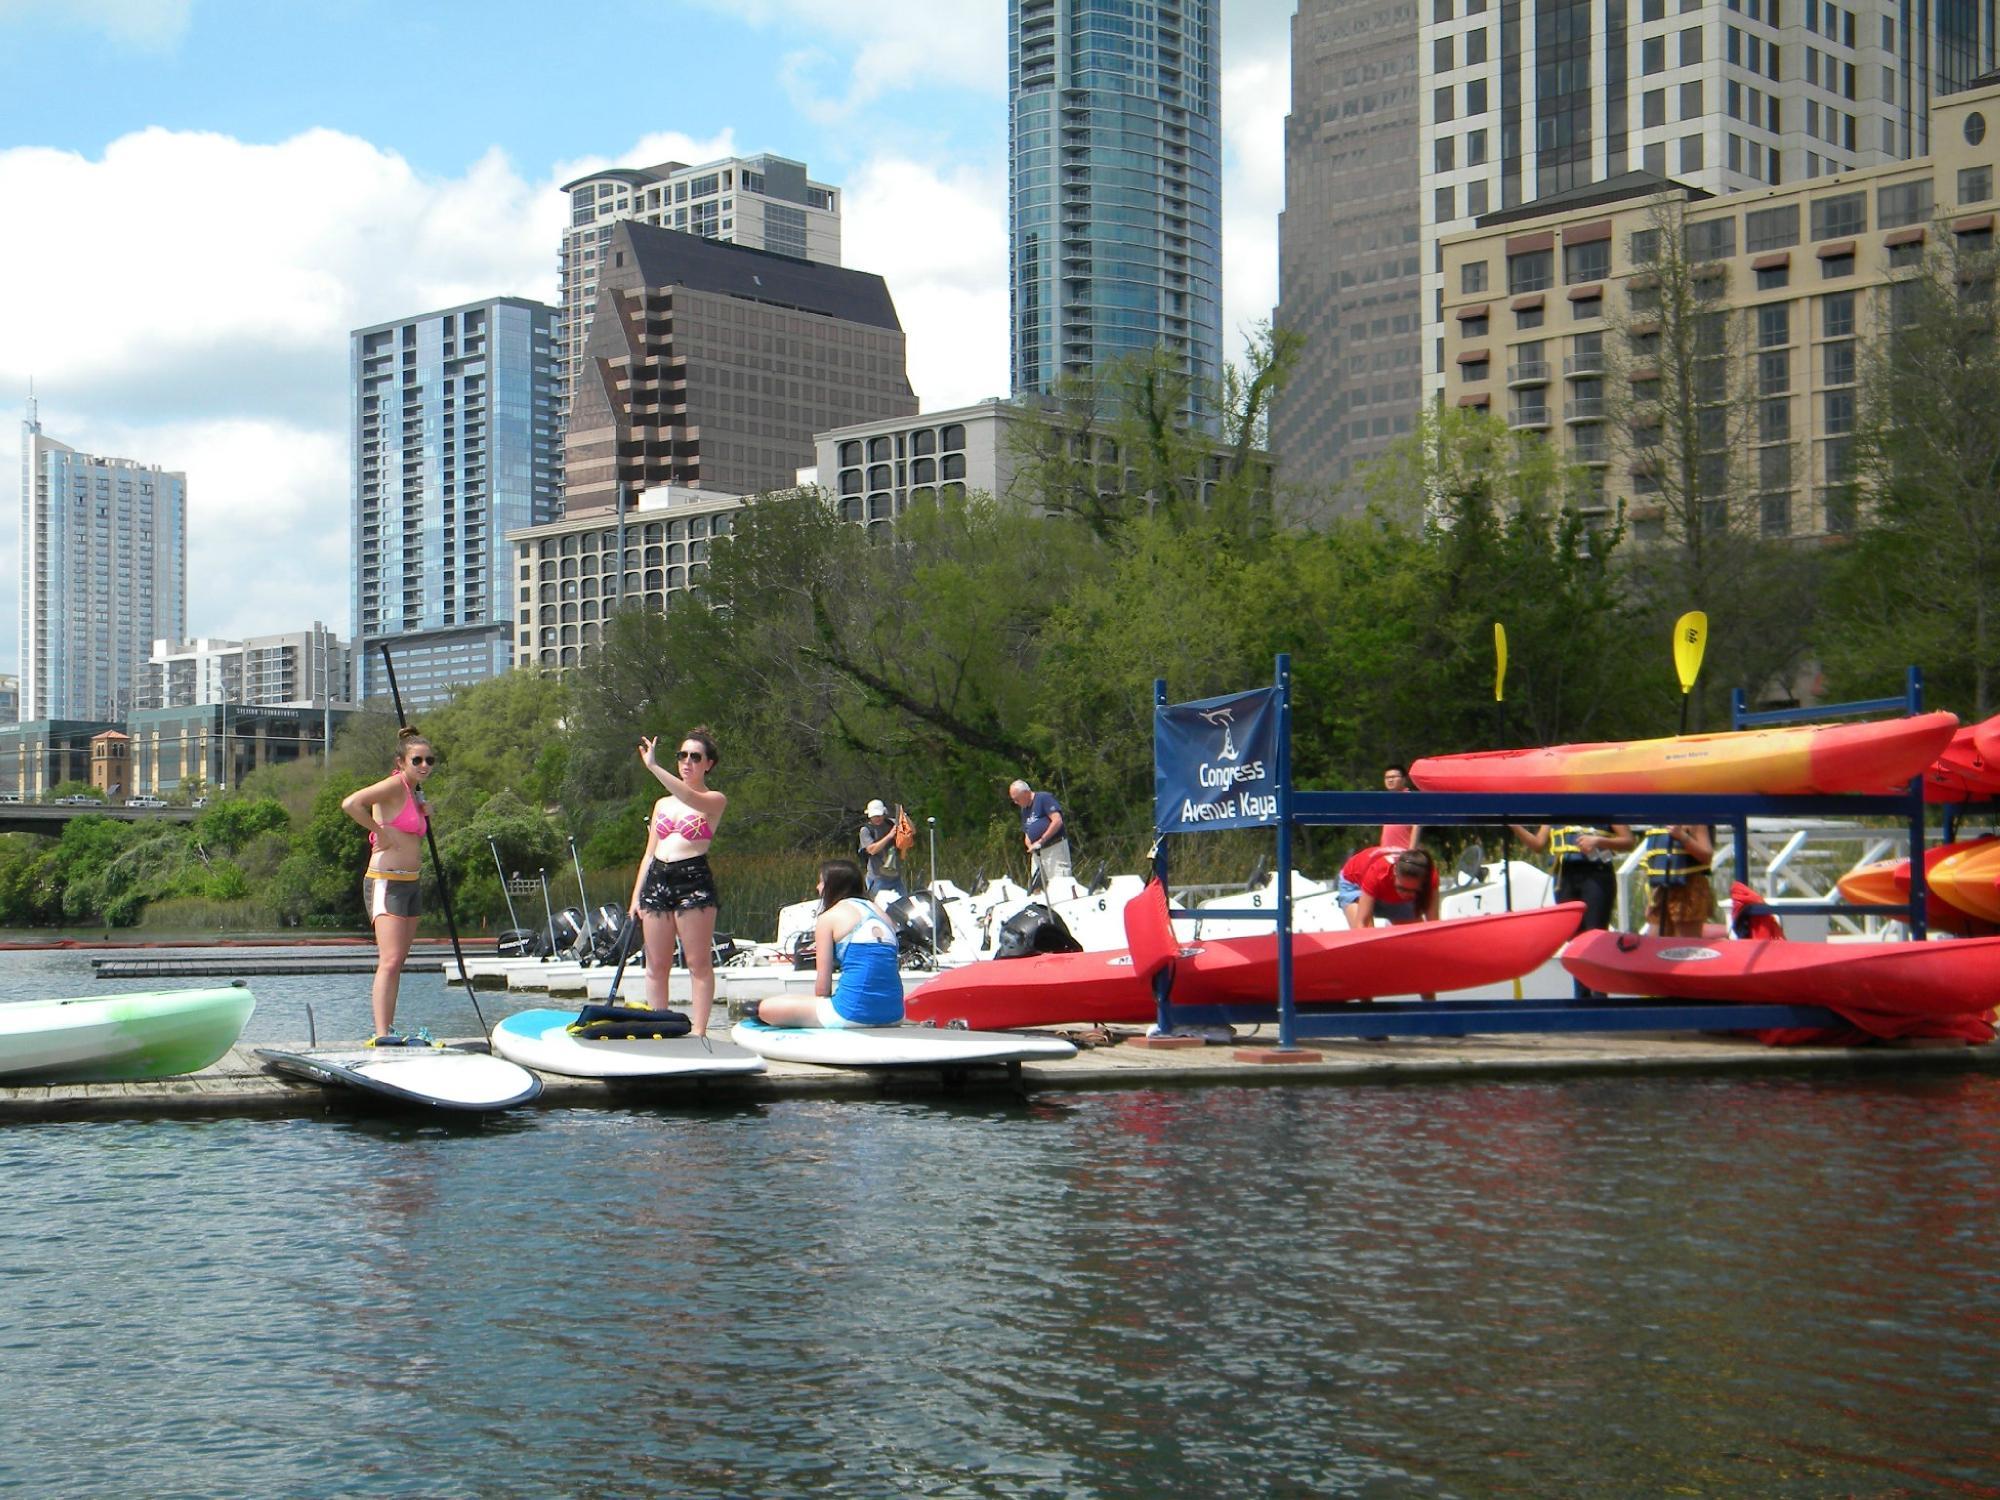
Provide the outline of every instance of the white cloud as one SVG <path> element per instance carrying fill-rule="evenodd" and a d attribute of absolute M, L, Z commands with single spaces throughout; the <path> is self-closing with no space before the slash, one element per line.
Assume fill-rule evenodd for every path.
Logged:
<path fill-rule="evenodd" d="M 1223 234 L 1224 238 L 1224 348 L 1228 358 L 1241 359 L 1246 329 L 1271 317 L 1278 293 L 1277 221 L 1284 197 L 1283 124 L 1289 105 L 1289 63 L 1282 50 L 1276 58 L 1252 55 L 1237 63 L 1225 62 L 1223 78 L 1224 160 Z"/>
<path fill-rule="evenodd" d="M 187 32 L 194 0 L 0 0 L 0 26 L 15 20 L 51 21 L 76 29 L 96 31 L 129 46 L 153 52 L 170 50 Z"/>
<path fill-rule="evenodd" d="M 970 4 L 958 0 L 876 0 L 858 6 L 851 0 L 700 0 L 703 5 L 794 41 L 808 36 L 816 40 L 788 47 L 780 63 L 779 78 L 796 109 L 821 125 L 852 119 L 864 106 L 889 93 L 918 88 L 968 89 L 991 95 L 1006 88 L 1006 5 L 999 0 Z M 846 74 L 828 86 L 822 76 L 837 73 L 846 57 Z"/>
<path fill-rule="evenodd" d="M 844 203 L 843 260 L 850 267 L 885 276 L 907 336 L 909 374 L 924 409 L 940 409 L 1008 393 L 1008 274 L 1004 168 L 999 163 L 943 169 L 904 159 L 880 158 L 867 164 L 848 184 Z"/>

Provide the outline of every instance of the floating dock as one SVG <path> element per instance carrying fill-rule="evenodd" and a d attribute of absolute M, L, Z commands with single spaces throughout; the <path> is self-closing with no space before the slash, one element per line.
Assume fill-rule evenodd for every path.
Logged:
<path fill-rule="evenodd" d="M 376 950 L 370 947 L 343 953 L 262 954 L 252 953 L 217 954 L 214 950 L 194 949 L 182 954 L 154 953 L 144 956 L 118 955 L 92 959 L 93 977 L 100 980 L 147 980 L 187 977 L 227 979 L 271 976 L 373 974 L 377 966 Z M 405 974 L 455 973 L 456 967 L 449 953 L 412 951 L 402 967 Z"/>
<path fill-rule="evenodd" d="M 761 1075 L 612 1083 L 545 1075 L 546 1088 L 533 1108 L 640 1108 L 762 1103 L 800 1097 L 857 1099 L 985 1092 L 1001 1100 L 1037 1093 L 1196 1087 L 1316 1086 L 1499 1079 L 1526 1080 L 1566 1076 L 1749 1073 L 1821 1076 L 2000 1069 L 2000 1044 L 1901 1043 L 1859 1048 L 1767 1047 L 1746 1039 L 1714 1035 L 1552 1034 L 1309 1042 L 1310 1061 L 1271 1067 L 1272 1035 L 1240 1036 L 1232 1043 L 1159 1050 L 1125 1043 L 1088 1047 L 1069 1059 L 972 1070 L 906 1069 L 874 1072 L 775 1062 Z M 310 1116 L 375 1109 L 371 1102 L 273 1075 L 247 1045 L 240 1044 L 213 1067 L 183 1077 L 145 1082 L 0 1088 L 0 1122 L 149 1117 Z"/>

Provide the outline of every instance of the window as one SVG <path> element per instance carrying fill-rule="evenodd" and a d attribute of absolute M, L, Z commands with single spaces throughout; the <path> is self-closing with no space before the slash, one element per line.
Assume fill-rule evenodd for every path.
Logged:
<path fill-rule="evenodd" d="M 1697 118 L 1703 113 L 1703 83 L 1698 81 L 1683 83 L 1680 89 L 1680 119 L 1685 120 Z"/>
<path fill-rule="evenodd" d="M 1829 386 L 1852 385 L 1856 377 L 1856 342 L 1849 339 L 1822 344 L 1824 383 Z"/>
<path fill-rule="evenodd" d="M 1665 11 L 1664 0 L 1642 0 L 1642 19 L 1647 22 L 1658 21 L 1664 18 Z"/>
<path fill-rule="evenodd" d="M 1537 306 L 1521 309 L 1516 312 L 1516 322 L 1517 330 L 1524 330 L 1541 327 L 1544 323 L 1545 315 L 1543 307 Z"/>
<path fill-rule="evenodd" d="M 1745 252 L 1757 253 L 1794 246 L 1799 242 L 1799 206 L 1794 203 L 1748 213 L 1745 218 Z"/>
<path fill-rule="evenodd" d="M 1610 275 L 1610 239 L 1603 239 L 1579 244 L 1566 244 L 1564 248 L 1564 281 L 1571 285 L 1605 280 Z"/>
<path fill-rule="evenodd" d="M 1772 538 L 1782 537 L 1790 534 L 1790 495 L 1780 494 L 1763 495 L 1760 500 L 1760 521 L 1763 535 Z"/>
<path fill-rule="evenodd" d="M 1434 0 L 1433 10 L 1434 22 L 1443 23 L 1453 19 L 1453 0 Z"/>
<path fill-rule="evenodd" d="M 1817 241 L 1865 233 L 1868 227 L 1865 193 L 1853 192 L 1814 200 L 1811 205 L 1812 238 Z"/>
<path fill-rule="evenodd" d="M 1434 70 L 1438 72 L 1449 72 L 1454 66 L 1454 39 L 1449 35 L 1438 37 L 1434 42 Z"/>
<path fill-rule="evenodd" d="M 1466 86 L 1466 112 L 1469 117 L 1484 113 L 1488 107 L 1488 83 L 1484 78 L 1469 81 Z"/>
<path fill-rule="evenodd" d="M 1826 531 L 1833 534 L 1850 534 L 1855 530 L 1856 508 L 1853 494 L 1847 490 L 1835 491 L 1822 491 L 1822 504 Z"/>
<path fill-rule="evenodd" d="M 1549 250 L 1540 250 L 1508 256 L 1509 293 L 1515 295 L 1546 289 L 1551 285 L 1553 272 L 1553 253 Z"/>
<path fill-rule="evenodd" d="M 1662 141 L 1644 145 L 1642 155 L 1642 169 L 1655 176 L 1665 176 L 1667 171 L 1666 160 L 1666 147 Z"/>
<path fill-rule="evenodd" d="M 1448 135 L 1437 138 L 1434 147 L 1434 170 L 1440 173 L 1452 171 L 1455 167 L 1455 151 L 1456 137 Z"/>
<path fill-rule="evenodd" d="M 1488 336 L 1490 327 L 1490 319 L 1485 313 L 1476 317 L 1460 319 L 1459 325 L 1460 337 L 1467 339 L 1482 339 Z"/>
<path fill-rule="evenodd" d="M 1766 352 L 1758 355 L 1758 389 L 1761 396 L 1772 396 L 1786 394 L 1790 388 L 1790 352 Z"/>
<path fill-rule="evenodd" d="M 1767 443 L 1788 441 L 1790 437 L 1790 399 L 1783 397 L 1761 400 L 1758 407 L 1758 441 Z"/>
<path fill-rule="evenodd" d="M 1467 185 L 1466 212 L 1468 216 L 1475 218 L 1488 212 L 1489 184 L 1484 181 L 1476 181 Z"/>
<path fill-rule="evenodd" d="M 1467 65 L 1483 64 L 1487 59 L 1488 33 L 1484 28 L 1467 33 L 1465 59 Z"/>
<path fill-rule="evenodd" d="M 1837 279 L 1853 275 L 1855 271 L 1856 257 L 1851 253 L 1825 257 L 1820 262 L 1822 279 Z"/>
<path fill-rule="evenodd" d="M 1780 303 L 1756 308 L 1757 328 L 1757 342 L 1760 347 L 1773 347 L 1787 345 L 1790 341 L 1789 317 L 1790 303 Z"/>
<path fill-rule="evenodd" d="M 1665 89 L 1653 89 L 1645 92 L 1642 98 L 1642 126 L 1653 127 L 1663 126 L 1666 122 Z"/>
<path fill-rule="evenodd" d="M 1467 166 L 1476 166 L 1485 164 L 1488 159 L 1488 133 L 1484 128 L 1470 131 L 1467 137 Z"/>
<path fill-rule="evenodd" d="M 1923 222 L 1929 218 L 1932 206 L 1932 181 L 1927 177 L 1916 181 L 1885 186 L 1877 190 L 1877 210 L 1878 228 L 1887 229 Z"/>
<path fill-rule="evenodd" d="M 1789 283 L 1789 265 L 1760 268 L 1755 273 L 1755 289 L 1760 292 L 1771 291 L 1786 288 Z"/>
<path fill-rule="evenodd" d="M 1679 143 L 1680 166 L 1683 173 L 1703 170 L 1705 154 L 1703 137 L 1698 134 L 1682 137 Z"/>
<path fill-rule="evenodd" d="M 1824 411 L 1822 430 L 1829 435 L 1849 434 L 1853 429 L 1855 412 L 1855 391 L 1850 389 L 1830 390 L 1823 393 Z"/>
<path fill-rule="evenodd" d="M 1790 488 L 1791 480 L 1791 451 L 1786 445 L 1758 449 L 1758 471 L 1760 488 L 1771 490 Z"/>
<path fill-rule="evenodd" d="M 1957 173 L 1958 200 L 1961 205 L 1972 204 L 1987 201 L 1992 198 L 1992 169 L 1989 165 L 1979 167 L 1962 169 Z"/>
<path fill-rule="evenodd" d="M 1924 255 L 1924 245 L 1922 241 L 1914 241 L 1890 246 L 1888 252 L 1890 269 L 1904 269 L 1921 265 Z"/>
<path fill-rule="evenodd" d="M 1689 223 L 1686 227 L 1686 252 L 1690 261 L 1703 262 L 1730 257 L 1735 254 L 1735 221 L 1733 217 Z"/>
<path fill-rule="evenodd" d="M 1487 275 L 1488 267 L 1486 261 L 1465 263 L 1461 268 L 1461 294 L 1473 294 L 1485 291 L 1488 285 Z"/>
<path fill-rule="evenodd" d="M 1461 381 L 1465 383 L 1474 383 L 1483 382 L 1488 379 L 1490 371 L 1489 361 L 1484 359 L 1461 363 L 1459 367 Z"/>
<path fill-rule="evenodd" d="M 1700 27 L 1691 27 L 1680 31 L 1680 62 L 1682 66 L 1703 62 L 1703 35 Z"/>
<path fill-rule="evenodd" d="M 1448 222 L 1455 218 L 1455 190 L 1450 186 L 1443 186 L 1434 190 L 1434 221 L 1441 224 Z"/>
<path fill-rule="evenodd" d="M 1454 118 L 1454 90 L 1447 85 L 1434 90 L 1434 120 L 1438 122 L 1448 122 Z"/>
<path fill-rule="evenodd" d="M 1649 76 L 1665 70 L 1665 42 L 1663 37 L 1648 38 L 1642 42 L 1642 73 Z"/>

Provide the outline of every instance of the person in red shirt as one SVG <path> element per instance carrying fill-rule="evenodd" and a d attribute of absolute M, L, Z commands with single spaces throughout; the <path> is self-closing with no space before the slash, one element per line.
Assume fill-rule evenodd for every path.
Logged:
<path fill-rule="evenodd" d="M 1360 850 L 1343 865 L 1338 878 L 1337 897 L 1350 928 L 1368 928 L 1378 916 L 1395 925 L 1424 920 L 1437 921 L 1439 914 L 1439 883 L 1436 868 L 1427 851 L 1420 849 L 1401 849 L 1376 845 Z"/>
<path fill-rule="evenodd" d="M 1415 849 L 1420 840 L 1422 830 L 1420 825 L 1408 824 L 1383 824 L 1378 841 L 1379 846 L 1406 849 Z M 1407 792 L 1416 790 L 1401 764 L 1392 764 L 1384 769 L 1383 783 L 1385 790 L 1393 792 Z"/>

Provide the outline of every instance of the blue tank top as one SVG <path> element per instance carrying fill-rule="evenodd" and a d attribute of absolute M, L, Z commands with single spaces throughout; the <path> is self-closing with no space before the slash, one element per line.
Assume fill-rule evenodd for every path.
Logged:
<path fill-rule="evenodd" d="M 835 941 L 834 951 L 840 967 L 832 999 L 833 1009 L 845 1020 L 856 1025 L 895 1025 L 904 1018 L 903 989 L 897 967 L 898 951 L 894 929 L 880 913 L 866 902 L 852 901 L 866 913 L 847 935 Z"/>

